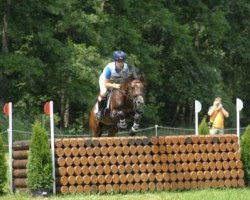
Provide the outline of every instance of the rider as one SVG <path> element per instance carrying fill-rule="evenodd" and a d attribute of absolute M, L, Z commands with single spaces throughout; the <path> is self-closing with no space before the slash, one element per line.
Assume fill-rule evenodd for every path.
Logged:
<path fill-rule="evenodd" d="M 98 98 L 98 112 L 96 115 L 97 120 L 100 120 L 103 116 L 104 114 L 103 109 L 106 97 L 107 89 L 119 89 L 121 85 L 116 83 L 117 79 L 121 78 L 122 77 L 130 71 L 126 62 L 126 56 L 125 52 L 118 50 L 119 51 L 115 51 L 115 52 L 112 59 L 114 61 L 107 64 L 99 78 L 99 82 L 100 92 Z"/>

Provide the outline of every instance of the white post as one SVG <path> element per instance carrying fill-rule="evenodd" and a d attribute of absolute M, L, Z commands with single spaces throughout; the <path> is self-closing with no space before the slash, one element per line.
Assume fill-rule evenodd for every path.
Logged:
<path fill-rule="evenodd" d="M 241 111 L 243 107 L 243 103 L 241 99 L 237 98 L 236 101 L 236 108 L 237 116 L 236 114 L 237 125 L 237 129 L 238 143 L 240 146 L 240 111 Z"/>
<path fill-rule="evenodd" d="M 195 100 L 195 135 L 198 135 L 198 114 L 201 110 L 202 107 L 200 102 L 197 100 Z"/>
<path fill-rule="evenodd" d="M 53 194 L 56 194 L 56 183 L 55 178 L 56 180 L 55 173 L 55 160 L 54 145 L 54 124 L 53 111 L 54 113 L 53 108 L 53 101 L 50 101 L 50 122 L 51 138 L 51 151 L 52 165 L 53 181 Z"/>
<path fill-rule="evenodd" d="M 12 157 L 12 147 L 13 139 L 12 135 L 13 137 L 12 126 L 12 103 L 10 103 L 12 102 L 8 103 L 9 111 L 9 125 L 8 134 L 9 156 L 9 166 L 10 182 L 10 193 L 13 193 L 13 174 Z"/>
<path fill-rule="evenodd" d="M 158 136 L 158 125 L 155 125 L 155 136 Z"/>

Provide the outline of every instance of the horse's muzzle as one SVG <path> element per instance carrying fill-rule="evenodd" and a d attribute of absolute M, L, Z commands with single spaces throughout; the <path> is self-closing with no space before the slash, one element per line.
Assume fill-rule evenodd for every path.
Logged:
<path fill-rule="evenodd" d="M 144 103 L 144 99 L 143 96 L 139 95 L 135 97 L 134 100 L 134 104 L 136 108 L 140 108 Z"/>

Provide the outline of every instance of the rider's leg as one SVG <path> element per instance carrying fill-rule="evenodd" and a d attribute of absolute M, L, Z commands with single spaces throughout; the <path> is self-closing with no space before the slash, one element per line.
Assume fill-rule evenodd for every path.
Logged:
<path fill-rule="evenodd" d="M 101 76 L 100 75 L 99 81 L 100 93 L 98 97 L 98 113 L 96 115 L 97 120 L 99 120 L 103 117 L 104 111 L 103 113 L 105 101 L 107 89 L 105 86 L 103 77 Z"/>
<path fill-rule="evenodd" d="M 102 97 L 100 94 L 98 97 L 98 113 L 96 115 L 97 119 L 99 120 L 103 117 L 104 113 L 104 107 L 105 101 L 105 97 Z"/>

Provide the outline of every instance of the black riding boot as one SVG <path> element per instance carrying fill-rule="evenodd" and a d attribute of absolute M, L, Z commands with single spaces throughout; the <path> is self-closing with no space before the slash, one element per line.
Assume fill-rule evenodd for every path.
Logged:
<path fill-rule="evenodd" d="M 97 120 L 101 120 L 104 114 L 104 105 L 105 101 L 103 98 L 100 102 L 98 99 L 98 113 L 96 115 Z"/>

